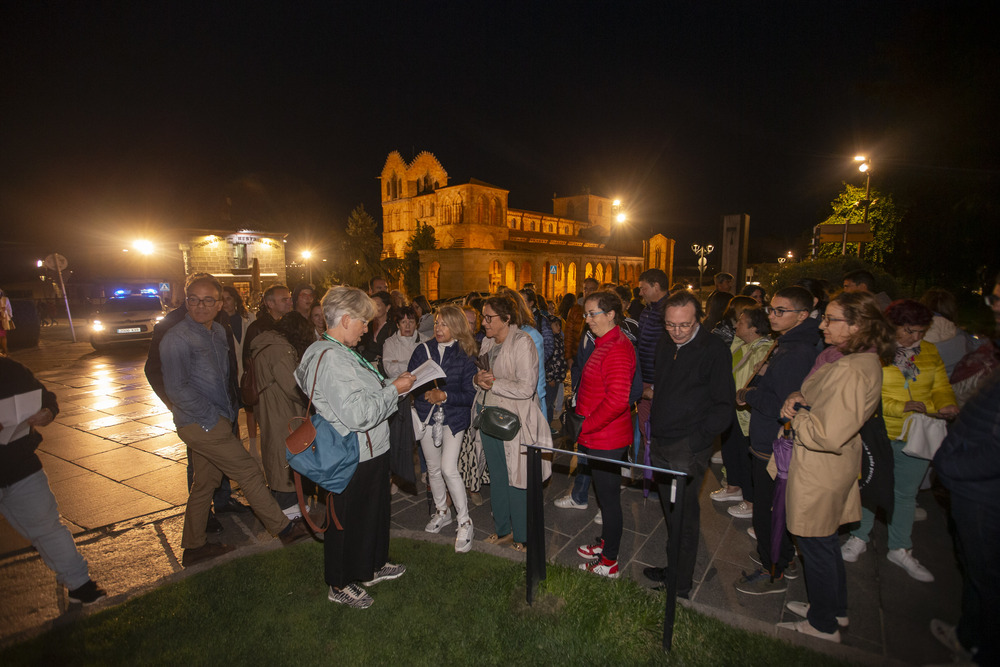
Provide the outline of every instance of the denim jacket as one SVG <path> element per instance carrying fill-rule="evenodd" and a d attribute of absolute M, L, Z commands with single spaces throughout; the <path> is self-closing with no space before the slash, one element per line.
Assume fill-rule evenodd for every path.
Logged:
<path fill-rule="evenodd" d="M 236 417 L 236 408 L 234 398 L 229 392 L 227 380 L 229 372 L 229 351 L 226 333 L 220 324 L 213 322 L 210 330 L 192 320 L 189 315 L 168 331 L 161 342 L 159 350 L 162 362 L 165 390 L 171 402 L 175 426 L 179 428 L 196 422 L 207 432 L 216 425 L 220 416 L 232 422 Z"/>

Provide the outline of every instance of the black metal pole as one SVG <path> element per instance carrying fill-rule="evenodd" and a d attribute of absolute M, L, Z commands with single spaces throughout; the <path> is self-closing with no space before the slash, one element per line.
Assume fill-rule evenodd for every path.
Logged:
<path fill-rule="evenodd" d="M 676 611 L 677 585 L 677 575 L 680 553 L 680 547 L 683 525 L 683 501 L 684 495 L 683 488 L 687 481 L 685 477 L 672 476 L 670 486 L 670 509 L 668 519 L 668 539 L 667 548 L 668 554 L 667 577 L 667 591 L 663 630 L 663 650 L 669 652 L 672 647 L 672 640 Z"/>
<path fill-rule="evenodd" d="M 529 605 L 533 603 L 534 593 L 538 581 L 546 579 L 545 552 L 545 535 L 543 505 L 542 475 L 541 471 L 542 453 L 539 449 L 529 447 L 527 452 L 528 462 L 527 501 L 527 537 L 526 572 L 526 600 Z"/>

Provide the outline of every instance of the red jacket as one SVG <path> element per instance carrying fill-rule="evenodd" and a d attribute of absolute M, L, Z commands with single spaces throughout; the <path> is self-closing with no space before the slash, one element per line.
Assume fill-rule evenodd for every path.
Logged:
<path fill-rule="evenodd" d="M 593 449 L 608 450 L 631 446 L 633 438 L 633 427 L 628 399 L 636 366 L 636 356 L 631 342 L 617 326 L 596 341 L 595 348 L 583 369 L 577 397 L 576 409 L 584 418 L 578 442 Z"/>

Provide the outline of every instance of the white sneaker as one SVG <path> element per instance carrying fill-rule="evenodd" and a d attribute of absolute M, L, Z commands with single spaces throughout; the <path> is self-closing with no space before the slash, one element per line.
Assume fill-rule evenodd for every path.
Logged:
<path fill-rule="evenodd" d="M 474 532 L 472 521 L 468 520 L 458 527 L 455 545 L 455 551 L 458 553 L 465 553 L 471 550 Z"/>
<path fill-rule="evenodd" d="M 738 502 L 738 504 L 728 507 L 727 511 L 729 515 L 733 516 L 734 518 L 747 519 L 752 518 L 753 514 L 752 506 L 744 501 Z"/>
<path fill-rule="evenodd" d="M 720 450 L 719 452 L 715 452 L 712 456 L 710 460 L 712 464 L 717 464 L 721 465 L 723 462 L 723 458 Z"/>
<path fill-rule="evenodd" d="M 732 491 L 728 491 L 726 487 L 724 486 L 712 492 L 711 491 L 710 496 L 713 501 L 720 502 L 743 502 L 743 497 L 742 490 Z"/>
<path fill-rule="evenodd" d="M 790 601 L 786 603 L 786 608 L 791 612 L 801 617 L 806 618 L 810 607 L 810 604 L 806 602 L 794 601 Z M 849 618 L 846 616 L 837 616 L 836 619 L 839 627 L 846 628 L 849 626 Z"/>
<path fill-rule="evenodd" d="M 593 522 L 597 525 L 603 525 L 603 521 L 602 510 L 599 509 L 595 515 L 593 519 Z"/>
<path fill-rule="evenodd" d="M 778 623 L 776 627 L 787 629 L 821 639 L 837 643 L 841 643 L 841 635 L 839 629 L 831 633 L 824 633 L 813 627 L 807 619 L 802 621 Z"/>
<path fill-rule="evenodd" d="M 425 532 L 432 533 L 439 533 L 443 527 L 451 524 L 453 520 L 450 510 L 447 509 L 442 512 L 436 512 L 425 527 Z"/>
<path fill-rule="evenodd" d="M 901 567 L 913 578 L 919 581 L 928 583 L 934 581 L 934 577 L 927 568 L 920 564 L 918 560 L 913 557 L 911 549 L 895 549 L 889 551 L 887 557 L 889 561 Z"/>
<path fill-rule="evenodd" d="M 956 656 L 956 661 L 971 662 L 973 655 L 961 643 L 957 638 L 956 627 L 938 619 L 932 619 L 930 623 L 931 634 Z"/>
<path fill-rule="evenodd" d="M 867 543 L 859 538 L 851 535 L 848 540 L 841 546 L 841 551 L 842 557 L 845 562 L 856 562 L 861 554 L 867 550 Z"/>
<path fill-rule="evenodd" d="M 554 504 L 557 508 L 566 509 L 575 509 L 584 510 L 588 508 L 588 503 L 578 503 L 573 499 L 571 494 L 568 494 L 555 500 Z"/>

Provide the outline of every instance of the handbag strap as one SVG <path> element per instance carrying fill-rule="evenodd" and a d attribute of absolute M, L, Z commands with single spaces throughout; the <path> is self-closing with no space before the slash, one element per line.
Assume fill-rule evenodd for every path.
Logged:
<path fill-rule="evenodd" d="M 759 369 L 763 367 L 767 362 L 772 353 L 776 350 L 779 345 L 777 340 L 768 350 L 765 356 L 761 361 L 758 369 L 747 381 L 742 388 L 746 389 L 753 380 L 759 373 Z"/>
<path fill-rule="evenodd" d="M 308 417 L 313 401 L 313 396 L 314 394 L 318 376 L 318 372 L 322 359 L 329 350 L 329 348 L 322 352 L 317 362 L 314 374 L 314 380 L 312 385 L 306 410 L 306 417 Z"/>
<path fill-rule="evenodd" d="M 328 494 L 326 500 L 326 504 L 328 519 L 327 526 L 323 528 L 318 527 L 312 520 L 307 510 L 304 495 L 301 476 L 299 472 L 293 470 L 294 476 L 294 483 L 300 510 L 305 521 L 312 531 L 317 534 L 323 534 L 329 527 L 331 521 L 337 530 L 344 530 L 337 516 L 333 503 L 332 494 Z"/>

